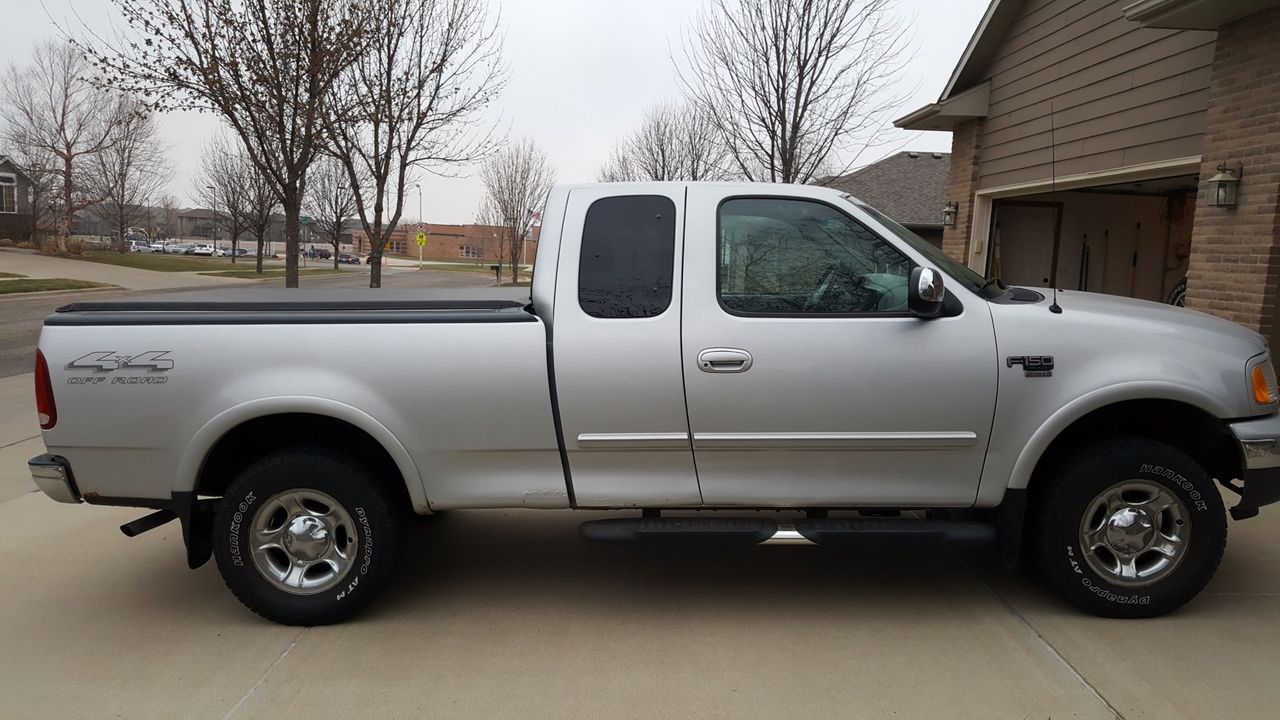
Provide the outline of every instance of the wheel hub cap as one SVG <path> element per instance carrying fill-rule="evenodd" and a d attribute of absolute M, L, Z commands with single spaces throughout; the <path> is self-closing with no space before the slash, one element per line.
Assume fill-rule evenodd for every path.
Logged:
<path fill-rule="evenodd" d="M 1106 540 L 1113 550 L 1124 553 L 1137 553 L 1150 547 L 1156 535 L 1155 525 L 1147 511 L 1137 508 L 1123 508 L 1111 514 L 1106 523 Z"/>
<path fill-rule="evenodd" d="M 311 561 L 319 559 L 327 550 L 330 543 L 330 534 L 324 523 L 317 518 L 309 516 L 301 516 L 291 519 L 283 535 L 283 543 L 285 551 L 294 558 L 305 561 Z"/>

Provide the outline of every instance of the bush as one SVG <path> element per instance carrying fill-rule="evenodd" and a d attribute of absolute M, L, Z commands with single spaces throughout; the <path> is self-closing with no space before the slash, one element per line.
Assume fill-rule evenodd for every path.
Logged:
<path fill-rule="evenodd" d="M 67 253 L 74 255 L 82 255 L 84 248 L 84 241 L 77 239 L 69 239 L 67 243 Z"/>
<path fill-rule="evenodd" d="M 23 249 L 32 250 L 36 249 L 36 243 L 32 241 L 28 240 L 20 241 L 16 244 L 16 248 Z"/>
<path fill-rule="evenodd" d="M 0 248 L 12 248 L 18 246 L 18 243 L 11 239 L 6 238 L 2 238 L 0 241 Z"/>

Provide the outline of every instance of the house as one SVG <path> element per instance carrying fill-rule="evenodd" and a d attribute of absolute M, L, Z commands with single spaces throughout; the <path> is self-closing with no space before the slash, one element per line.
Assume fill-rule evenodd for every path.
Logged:
<path fill-rule="evenodd" d="M 943 250 L 978 271 L 1013 283 L 1095 291 L 1163 301 L 1185 289 L 1186 305 L 1241 323 L 1274 339 L 1280 323 L 1280 0 L 992 0 L 936 103 L 929 104 L 895 121 L 899 128 L 952 132 L 947 201 L 953 219 L 943 230 Z"/>
<path fill-rule="evenodd" d="M 824 179 L 822 184 L 839 189 L 870 205 L 933 244 L 941 246 L 943 231 L 943 217 L 950 160 L 949 154 L 906 151 L 897 153 L 846 175 Z"/>
<path fill-rule="evenodd" d="M 31 201 L 32 195 L 31 180 L 12 159 L 4 155 L 0 155 L 0 239 L 12 240 L 16 242 L 30 240 L 33 223 Z"/>

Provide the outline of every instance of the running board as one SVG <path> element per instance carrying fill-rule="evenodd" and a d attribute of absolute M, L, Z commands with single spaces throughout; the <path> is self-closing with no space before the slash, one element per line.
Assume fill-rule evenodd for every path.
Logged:
<path fill-rule="evenodd" d="M 579 529 L 584 539 L 610 544 L 700 543 L 748 545 L 765 544 L 800 545 L 854 545 L 881 542 L 945 543 L 966 546 L 985 546 L 996 542 L 995 526 L 985 522 L 930 519 L 892 519 L 869 517 L 845 518 L 814 518 L 783 522 L 760 519 L 740 518 L 642 518 L 596 519 L 582 523 Z"/>

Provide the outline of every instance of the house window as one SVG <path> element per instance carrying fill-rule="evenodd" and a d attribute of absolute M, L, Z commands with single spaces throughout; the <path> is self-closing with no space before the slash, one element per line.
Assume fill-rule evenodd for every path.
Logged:
<path fill-rule="evenodd" d="M 458 247 L 459 257 L 473 259 L 478 259 L 482 257 L 481 249 L 473 246 L 461 245 Z"/>
<path fill-rule="evenodd" d="M 16 176 L 12 174 L 0 174 L 0 213 L 17 213 L 17 187 Z"/>

